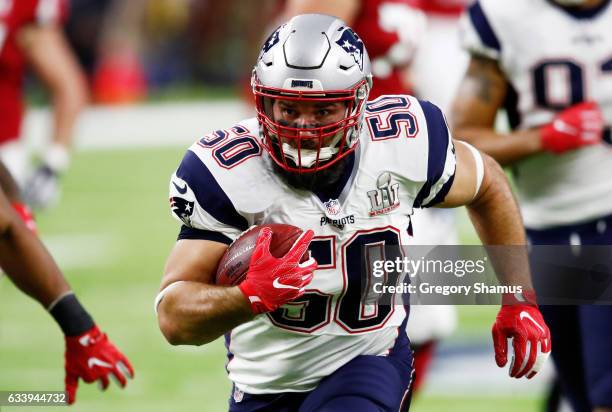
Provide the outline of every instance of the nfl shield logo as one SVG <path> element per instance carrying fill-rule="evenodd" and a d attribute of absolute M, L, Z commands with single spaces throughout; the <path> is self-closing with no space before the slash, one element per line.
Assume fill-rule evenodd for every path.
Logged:
<path fill-rule="evenodd" d="M 233 396 L 233 398 L 236 403 L 240 403 L 242 401 L 245 393 L 236 387 L 234 387 Z"/>
<path fill-rule="evenodd" d="M 340 202 L 336 199 L 330 199 L 330 200 L 324 203 L 324 205 L 326 208 L 328 214 L 331 215 L 336 215 L 341 212 L 341 207 Z"/>

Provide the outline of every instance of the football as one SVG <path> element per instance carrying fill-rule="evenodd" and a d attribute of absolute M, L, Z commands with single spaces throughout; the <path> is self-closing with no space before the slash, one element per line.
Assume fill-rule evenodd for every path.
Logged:
<path fill-rule="evenodd" d="M 248 270 L 250 260 L 255 248 L 257 239 L 260 232 L 264 227 L 269 227 L 273 233 L 270 246 L 270 251 L 273 256 L 279 258 L 285 255 L 291 248 L 303 231 L 299 228 L 291 225 L 283 224 L 265 224 L 251 227 L 232 243 L 220 260 L 216 273 L 215 283 L 218 285 L 232 286 L 240 284 L 244 279 Z"/>

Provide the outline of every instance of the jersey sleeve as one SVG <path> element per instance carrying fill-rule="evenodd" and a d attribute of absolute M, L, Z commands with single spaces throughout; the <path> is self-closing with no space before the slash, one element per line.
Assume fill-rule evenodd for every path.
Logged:
<path fill-rule="evenodd" d="M 427 180 L 420 189 L 413 206 L 422 208 L 431 207 L 442 202 L 449 191 L 454 180 L 456 165 L 456 161 L 455 150 L 446 120 L 441 110 L 433 104 L 427 101 L 419 101 L 427 123 L 428 141 Z"/>
<path fill-rule="evenodd" d="M 180 165 L 171 178 L 169 188 L 170 192 L 169 196 L 171 213 L 183 225 L 179 234 L 179 239 L 202 239 L 228 243 L 248 228 L 248 221 L 236 209 L 222 187 L 217 181 L 203 162 L 195 153 L 189 150 L 185 155 Z"/>
<path fill-rule="evenodd" d="M 490 59 L 499 60 L 501 52 L 501 46 L 499 38 L 490 22 L 490 18 L 483 7 L 481 0 L 479 0 L 468 8 L 461 18 L 459 27 L 460 41 L 464 49 L 471 53 L 490 58 Z"/>

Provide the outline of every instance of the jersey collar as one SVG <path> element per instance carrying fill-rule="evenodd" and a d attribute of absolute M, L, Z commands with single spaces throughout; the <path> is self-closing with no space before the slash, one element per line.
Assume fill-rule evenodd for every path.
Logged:
<path fill-rule="evenodd" d="M 322 203 L 335 199 L 339 200 L 340 204 L 343 204 L 349 192 L 358 170 L 360 154 L 360 145 L 355 150 L 347 156 L 347 164 L 341 176 L 336 184 L 323 190 L 314 191 L 314 193 Z"/>

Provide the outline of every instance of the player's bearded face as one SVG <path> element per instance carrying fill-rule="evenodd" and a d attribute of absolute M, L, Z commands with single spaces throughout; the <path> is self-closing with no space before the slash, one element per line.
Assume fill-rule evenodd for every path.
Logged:
<path fill-rule="evenodd" d="M 280 139 L 276 136 L 271 137 L 276 140 L 275 150 L 289 162 L 307 168 L 318 162 L 330 160 L 338 150 L 344 136 L 344 131 L 337 129 L 336 125 L 347 117 L 348 106 L 345 102 L 303 101 L 297 101 L 277 99 L 272 103 L 272 118 L 281 125 L 291 129 Z M 318 186 L 332 184 L 337 181 L 346 163 L 345 161 L 340 161 L 330 167 L 315 173 L 309 173 L 303 174 L 287 171 L 276 165 L 277 172 L 294 187 L 308 189 Z M 324 127 L 330 125 L 329 130 Z"/>

